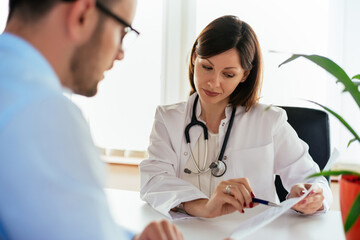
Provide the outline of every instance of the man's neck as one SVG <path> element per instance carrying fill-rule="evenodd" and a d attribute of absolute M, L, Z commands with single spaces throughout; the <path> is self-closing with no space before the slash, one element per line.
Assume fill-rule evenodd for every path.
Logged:
<path fill-rule="evenodd" d="M 66 39 L 62 38 L 61 29 L 55 29 L 51 26 L 55 26 L 53 21 L 49 15 L 49 17 L 37 22 L 27 23 L 13 17 L 6 26 L 5 31 L 6 32 L 13 34 L 25 40 L 26 41 L 39 51 L 52 67 L 56 74 L 60 80 L 62 85 L 65 86 L 70 85 L 66 82 L 70 79 L 69 72 L 70 67 L 69 67 L 71 55 L 71 47 L 66 45 Z"/>

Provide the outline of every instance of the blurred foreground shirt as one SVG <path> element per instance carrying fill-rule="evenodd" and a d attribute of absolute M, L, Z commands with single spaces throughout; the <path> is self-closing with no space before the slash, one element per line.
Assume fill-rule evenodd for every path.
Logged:
<path fill-rule="evenodd" d="M 4 32 L 0 37 L 0 238 L 17 239 L 55 240 L 60 239 L 131 239 L 133 234 L 115 224 L 112 218 L 103 189 L 105 173 L 104 166 L 93 143 L 88 126 L 80 111 L 64 94 L 58 78 L 52 68 L 43 56 L 28 43 L 20 38 Z"/>

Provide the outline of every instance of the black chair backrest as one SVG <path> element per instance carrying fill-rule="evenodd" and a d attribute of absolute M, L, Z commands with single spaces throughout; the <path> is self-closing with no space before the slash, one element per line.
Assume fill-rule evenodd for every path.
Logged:
<path fill-rule="evenodd" d="M 309 146 L 309 154 L 313 159 L 319 166 L 321 170 L 324 168 L 330 156 L 330 144 L 329 121 L 328 115 L 325 111 L 314 109 L 298 107 L 289 107 L 279 106 L 286 111 L 288 117 L 288 121 L 290 125 L 294 128 L 298 135 L 300 139 L 306 142 Z M 287 194 L 287 192 L 283 186 L 280 177 L 276 176 L 275 184 L 277 193 L 279 197 L 280 201 L 284 201 Z"/>

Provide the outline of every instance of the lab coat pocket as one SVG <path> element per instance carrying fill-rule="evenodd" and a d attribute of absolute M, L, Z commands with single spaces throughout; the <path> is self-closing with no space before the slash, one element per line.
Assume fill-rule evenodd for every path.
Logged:
<path fill-rule="evenodd" d="M 266 145 L 254 148 L 243 149 L 233 150 L 227 154 L 228 158 L 227 160 L 228 170 L 228 174 L 226 177 L 227 179 L 234 178 L 248 178 L 251 185 L 264 185 L 264 179 L 268 181 L 273 178 L 274 160 L 274 152 L 273 143 L 271 143 Z"/>

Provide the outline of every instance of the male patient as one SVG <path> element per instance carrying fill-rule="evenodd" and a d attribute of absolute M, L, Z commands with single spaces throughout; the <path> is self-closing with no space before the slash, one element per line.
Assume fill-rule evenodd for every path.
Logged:
<path fill-rule="evenodd" d="M 182 239 L 182 235 L 175 226 L 166 221 L 152 222 L 140 233 L 136 235 L 125 229 L 116 225 L 111 216 L 103 189 L 104 177 L 104 167 L 93 144 L 88 127 L 79 109 L 63 95 L 63 89 L 86 96 L 96 95 L 98 82 L 104 77 L 103 73 L 112 67 L 114 61 L 123 59 L 122 40 L 125 34 L 134 30 L 130 25 L 133 19 L 136 5 L 135 0 L 14 0 L 10 0 L 9 9 L 9 18 L 4 34 L 0 35 L 0 239 L 34 239 L 38 240 L 77 239 Z"/>

